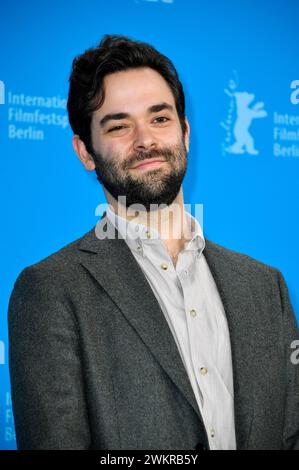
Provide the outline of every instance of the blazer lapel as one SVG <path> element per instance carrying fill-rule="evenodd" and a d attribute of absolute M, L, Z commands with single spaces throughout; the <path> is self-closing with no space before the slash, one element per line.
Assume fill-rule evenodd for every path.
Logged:
<path fill-rule="evenodd" d="M 201 416 L 190 382 L 171 332 L 158 302 L 145 276 L 124 240 L 117 238 L 117 231 L 114 240 L 108 237 L 101 240 L 97 238 L 94 228 L 81 239 L 78 249 L 82 252 L 89 252 L 88 256 L 82 256 L 81 263 L 100 284 L 106 291 L 132 326 L 170 378 L 189 402 L 203 423 Z M 245 277 L 237 270 L 233 266 L 230 258 L 225 250 L 206 239 L 204 254 L 217 286 L 223 303 L 227 318 L 230 334 L 233 367 L 235 420 L 237 448 L 242 449 L 247 447 L 252 420 L 253 402 L 255 331 L 254 314 L 255 310 L 251 291 Z M 114 231 L 109 219 L 105 218 L 108 227 Z M 94 252 L 94 256 L 89 255 Z"/>
<path fill-rule="evenodd" d="M 82 252 L 89 252 L 88 256 L 81 256 L 81 263 L 100 284 L 106 291 L 152 353 L 173 382 L 184 395 L 202 421 L 201 415 L 188 377 L 170 329 L 158 302 L 143 272 L 123 239 L 118 239 L 116 234 L 115 239 L 105 238 L 100 241 L 96 236 L 94 228 L 82 238 L 79 248 Z M 106 217 L 107 226 L 113 227 Z M 90 256 L 90 252 L 94 253 L 94 256 Z"/>
<path fill-rule="evenodd" d="M 215 281 L 223 303 L 227 318 L 230 335 L 234 382 L 234 394 L 235 422 L 237 446 L 238 449 L 243 449 L 247 447 L 248 443 L 253 415 L 253 403 L 255 378 L 254 374 L 255 368 L 255 360 L 254 356 L 255 346 L 255 330 L 256 326 L 255 317 L 255 308 L 251 290 L 246 279 L 242 273 L 233 267 L 232 260 L 225 250 L 206 239 L 206 246 L 204 252 L 206 259 Z"/>

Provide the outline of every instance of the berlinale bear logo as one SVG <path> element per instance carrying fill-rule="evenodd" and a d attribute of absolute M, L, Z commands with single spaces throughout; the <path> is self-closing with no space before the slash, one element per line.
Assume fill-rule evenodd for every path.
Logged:
<path fill-rule="evenodd" d="M 257 102 L 252 107 L 252 103 L 255 99 L 255 95 L 246 91 L 236 91 L 238 85 L 236 80 L 230 80 L 229 83 L 228 88 L 223 91 L 230 97 L 230 104 L 227 119 L 223 122 L 221 122 L 221 126 L 225 129 L 226 133 L 225 144 L 223 144 L 223 151 L 227 153 L 238 154 L 246 153 L 252 155 L 256 155 L 259 153 L 255 146 L 254 139 L 250 132 L 250 127 L 254 119 L 267 117 L 267 112 L 264 108 L 264 102 Z M 232 135 L 234 140 L 232 142 Z"/>
<path fill-rule="evenodd" d="M 223 90 L 230 98 L 229 108 L 226 119 L 219 124 L 226 130 L 225 140 L 222 145 L 223 154 L 227 153 L 240 154 L 246 153 L 250 155 L 258 155 L 259 151 L 255 147 L 254 139 L 250 131 L 250 127 L 254 119 L 267 117 L 267 112 L 264 108 L 264 103 L 260 101 L 251 106 L 255 98 L 254 93 L 249 93 L 246 91 L 238 91 L 238 79 L 236 70 L 234 70 L 234 78 L 230 80 L 227 87 Z"/>
<path fill-rule="evenodd" d="M 266 117 L 267 113 L 264 109 L 264 103 L 258 101 L 253 107 L 249 107 L 256 95 L 245 92 L 235 92 L 234 95 L 236 101 L 237 117 L 233 129 L 233 133 L 235 140 L 235 142 L 225 150 L 230 153 L 241 154 L 246 152 L 252 155 L 256 155 L 259 153 L 254 144 L 254 140 L 249 131 L 253 119 Z"/>

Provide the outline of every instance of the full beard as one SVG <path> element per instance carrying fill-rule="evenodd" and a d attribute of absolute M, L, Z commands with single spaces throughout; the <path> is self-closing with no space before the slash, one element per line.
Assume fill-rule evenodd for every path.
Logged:
<path fill-rule="evenodd" d="M 144 206 L 145 210 L 149 211 L 153 209 L 152 205 L 156 206 L 165 205 L 169 206 L 175 199 L 179 192 L 187 169 L 187 151 L 183 140 L 181 143 L 172 147 L 136 153 L 121 163 L 118 163 L 119 159 L 115 156 L 111 156 L 104 160 L 101 154 L 93 152 L 93 156 L 96 166 L 97 179 L 114 198 L 117 202 L 121 196 L 125 198 L 125 204 L 127 208 L 133 204 L 138 204 Z M 137 172 L 133 174 L 130 168 L 146 159 L 152 158 L 162 158 L 167 163 L 157 168 Z"/>

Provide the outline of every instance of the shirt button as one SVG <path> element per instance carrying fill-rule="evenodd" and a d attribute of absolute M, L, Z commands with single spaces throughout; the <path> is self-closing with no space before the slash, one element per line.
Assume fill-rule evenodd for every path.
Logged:
<path fill-rule="evenodd" d="M 196 317 L 197 313 L 195 309 L 191 309 L 190 311 L 190 315 L 193 317 Z"/>
<path fill-rule="evenodd" d="M 163 270 L 167 270 L 168 269 L 168 265 L 166 263 L 162 263 L 161 266 L 161 267 Z"/>
<path fill-rule="evenodd" d="M 206 375 L 208 373 L 208 369 L 205 367 L 201 367 L 200 370 L 201 375 Z"/>
<path fill-rule="evenodd" d="M 210 437 L 213 438 L 215 437 L 215 430 L 214 429 L 210 429 Z"/>

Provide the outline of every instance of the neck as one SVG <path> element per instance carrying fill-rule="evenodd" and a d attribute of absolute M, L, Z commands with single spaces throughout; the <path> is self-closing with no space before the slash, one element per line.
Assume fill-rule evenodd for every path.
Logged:
<path fill-rule="evenodd" d="M 184 248 L 186 241 L 191 240 L 191 228 L 188 223 L 185 212 L 184 205 L 183 191 L 182 186 L 177 196 L 171 205 L 152 211 L 131 211 L 121 204 L 119 204 L 108 192 L 106 195 L 108 202 L 112 207 L 116 214 L 130 221 L 134 220 L 135 223 L 147 226 L 149 230 L 154 229 L 158 231 L 161 238 L 169 253 L 174 260 L 176 259 L 180 251 Z"/>

